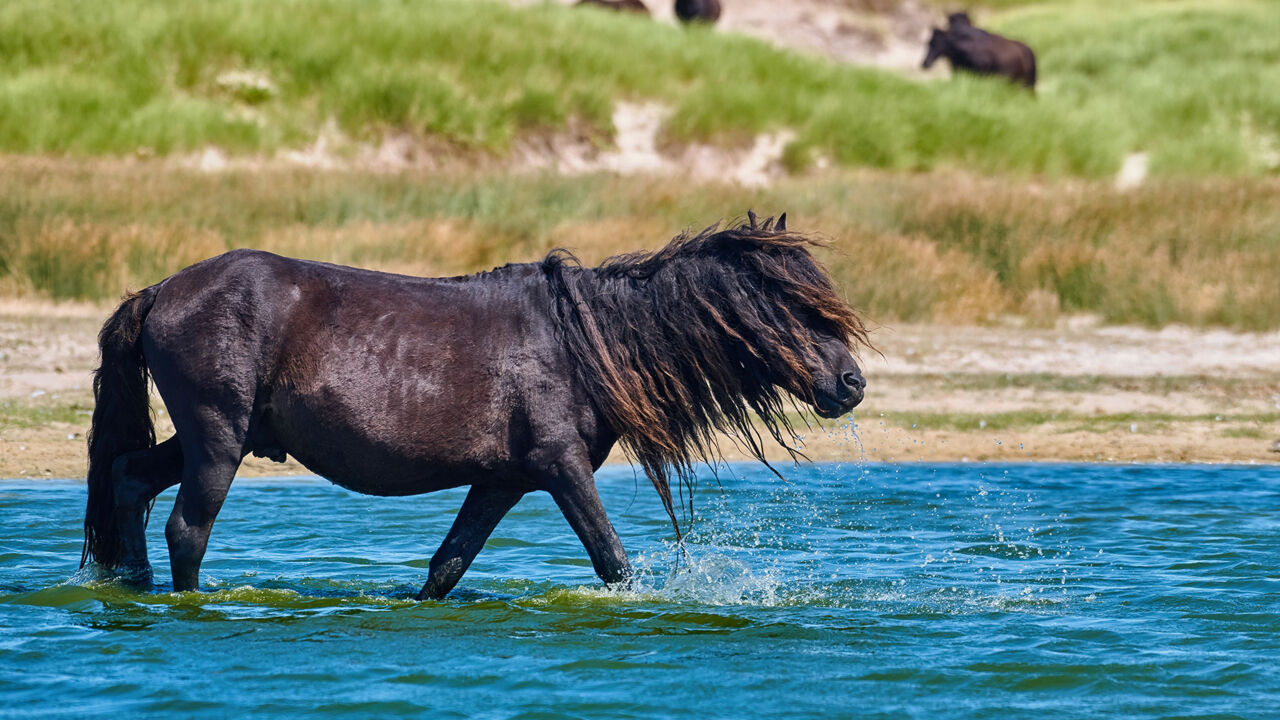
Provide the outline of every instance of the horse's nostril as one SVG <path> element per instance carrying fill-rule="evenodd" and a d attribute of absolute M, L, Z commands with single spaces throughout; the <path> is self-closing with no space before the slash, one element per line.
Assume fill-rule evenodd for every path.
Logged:
<path fill-rule="evenodd" d="M 859 374 L 852 372 L 846 372 L 841 375 L 841 381 L 845 386 L 855 390 L 862 390 L 865 386 L 865 380 Z"/>

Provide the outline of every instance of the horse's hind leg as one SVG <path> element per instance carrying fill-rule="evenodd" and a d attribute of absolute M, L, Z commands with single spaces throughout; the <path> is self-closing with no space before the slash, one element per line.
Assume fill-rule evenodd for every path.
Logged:
<path fill-rule="evenodd" d="M 418 600 L 443 598 L 456 585 L 499 522 L 524 495 L 524 491 L 473 485 L 470 490 L 443 543 L 431 559 L 428 579 L 417 597 Z"/>
<path fill-rule="evenodd" d="M 199 589 L 198 574 L 212 528 L 245 451 L 253 395 L 245 394 L 225 395 L 216 402 L 172 402 L 166 397 L 177 432 L 183 458 L 182 477 L 176 501 L 165 528 L 175 592 Z"/>
<path fill-rule="evenodd" d="M 197 590 L 199 586 L 198 572 L 207 547 L 210 533 L 242 457 L 238 449 L 211 447 L 194 442 L 183 444 L 184 464 L 181 483 L 175 504 L 165 530 L 175 591 Z"/>
<path fill-rule="evenodd" d="M 117 527 L 120 531 L 121 553 L 119 567 L 122 577 L 133 585 L 150 586 L 152 577 L 146 546 L 145 529 L 150 504 L 160 492 L 180 482 L 183 464 L 181 447 L 176 435 L 153 447 L 129 453 L 117 459 L 112 468 Z"/>

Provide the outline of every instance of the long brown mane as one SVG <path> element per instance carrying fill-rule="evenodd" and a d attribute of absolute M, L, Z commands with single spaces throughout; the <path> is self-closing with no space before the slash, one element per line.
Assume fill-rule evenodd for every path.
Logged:
<path fill-rule="evenodd" d="M 717 459 L 716 434 L 733 437 L 748 453 L 766 464 L 761 435 L 752 424 L 753 412 L 776 442 L 793 454 L 794 432 L 785 413 L 790 391 L 808 395 L 813 382 L 805 359 L 812 357 L 815 331 L 835 336 L 853 350 L 869 345 L 863 322 L 835 292 L 827 272 L 808 251 L 817 241 L 785 230 L 785 214 L 776 224 L 771 217 L 758 224 L 753 214 L 748 222 L 721 230 L 717 225 L 696 234 L 682 234 L 658 251 L 616 255 L 595 268 L 584 268 L 570 252 L 555 249 L 544 260 L 563 343 L 574 361 L 576 376 L 619 437 L 624 450 L 641 465 L 657 490 L 679 537 L 670 481 L 673 474 L 692 501 L 695 462 Z"/>

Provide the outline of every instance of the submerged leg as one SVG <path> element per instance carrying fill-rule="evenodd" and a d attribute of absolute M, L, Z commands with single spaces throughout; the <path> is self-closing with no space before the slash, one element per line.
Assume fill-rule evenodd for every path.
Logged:
<path fill-rule="evenodd" d="M 556 464 L 543 487 L 550 493 L 589 554 L 597 575 L 608 585 L 629 583 L 632 576 L 632 570 L 619 538 L 601 503 L 590 467 L 585 460 L 568 459 Z"/>
<path fill-rule="evenodd" d="M 183 477 L 175 505 L 166 526 L 166 536 L 175 591 L 197 590 L 199 586 L 198 575 L 211 530 L 233 479 L 240 460 L 238 453 L 222 454 L 184 452 Z"/>
<path fill-rule="evenodd" d="M 248 401 L 240 408 L 232 403 L 213 403 L 187 406 L 181 414 L 174 413 L 174 420 L 182 445 L 183 465 L 181 483 L 175 504 L 165 529 L 175 592 L 199 589 L 198 574 L 212 528 L 243 456 L 249 422 Z"/>
<path fill-rule="evenodd" d="M 522 497 L 524 491 L 486 486 L 473 485 L 470 490 L 443 543 L 431 559 L 428 579 L 417 596 L 417 600 L 440 599 L 455 587 L 499 522 Z"/>
<path fill-rule="evenodd" d="M 123 579 L 134 585 L 149 587 L 153 579 L 146 546 L 145 529 L 149 505 L 159 493 L 181 481 L 184 458 L 176 435 L 153 447 L 129 453 L 118 458 L 112 466 L 116 520 L 120 532 L 121 552 L 118 568 Z"/>

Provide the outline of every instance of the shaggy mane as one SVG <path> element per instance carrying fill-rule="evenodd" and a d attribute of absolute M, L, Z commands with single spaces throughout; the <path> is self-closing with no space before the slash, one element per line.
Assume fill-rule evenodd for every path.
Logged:
<path fill-rule="evenodd" d="M 562 340 L 574 363 L 574 372 L 614 431 L 627 454 L 640 464 L 658 492 L 679 539 L 680 534 L 671 487 L 672 476 L 680 483 L 680 496 L 692 502 L 695 462 L 717 459 L 716 433 L 730 435 L 751 455 L 766 465 L 762 438 L 750 420 L 754 412 L 770 436 L 795 457 L 794 432 L 784 413 L 792 392 L 811 405 L 813 381 L 805 361 L 814 357 L 814 330 L 841 339 L 851 351 L 870 346 L 864 324 L 834 290 L 827 272 L 808 252 L 818 241 L 785 230 L 785 215 L 760 222 L 750 213 L 748 221 L 722 230 L 716 224 L 696 234 L 683 233 L 660 250 L 613 256 L 596 268 L 586 268 L 567 250 L 554 250 L 543 260 Z"/>

